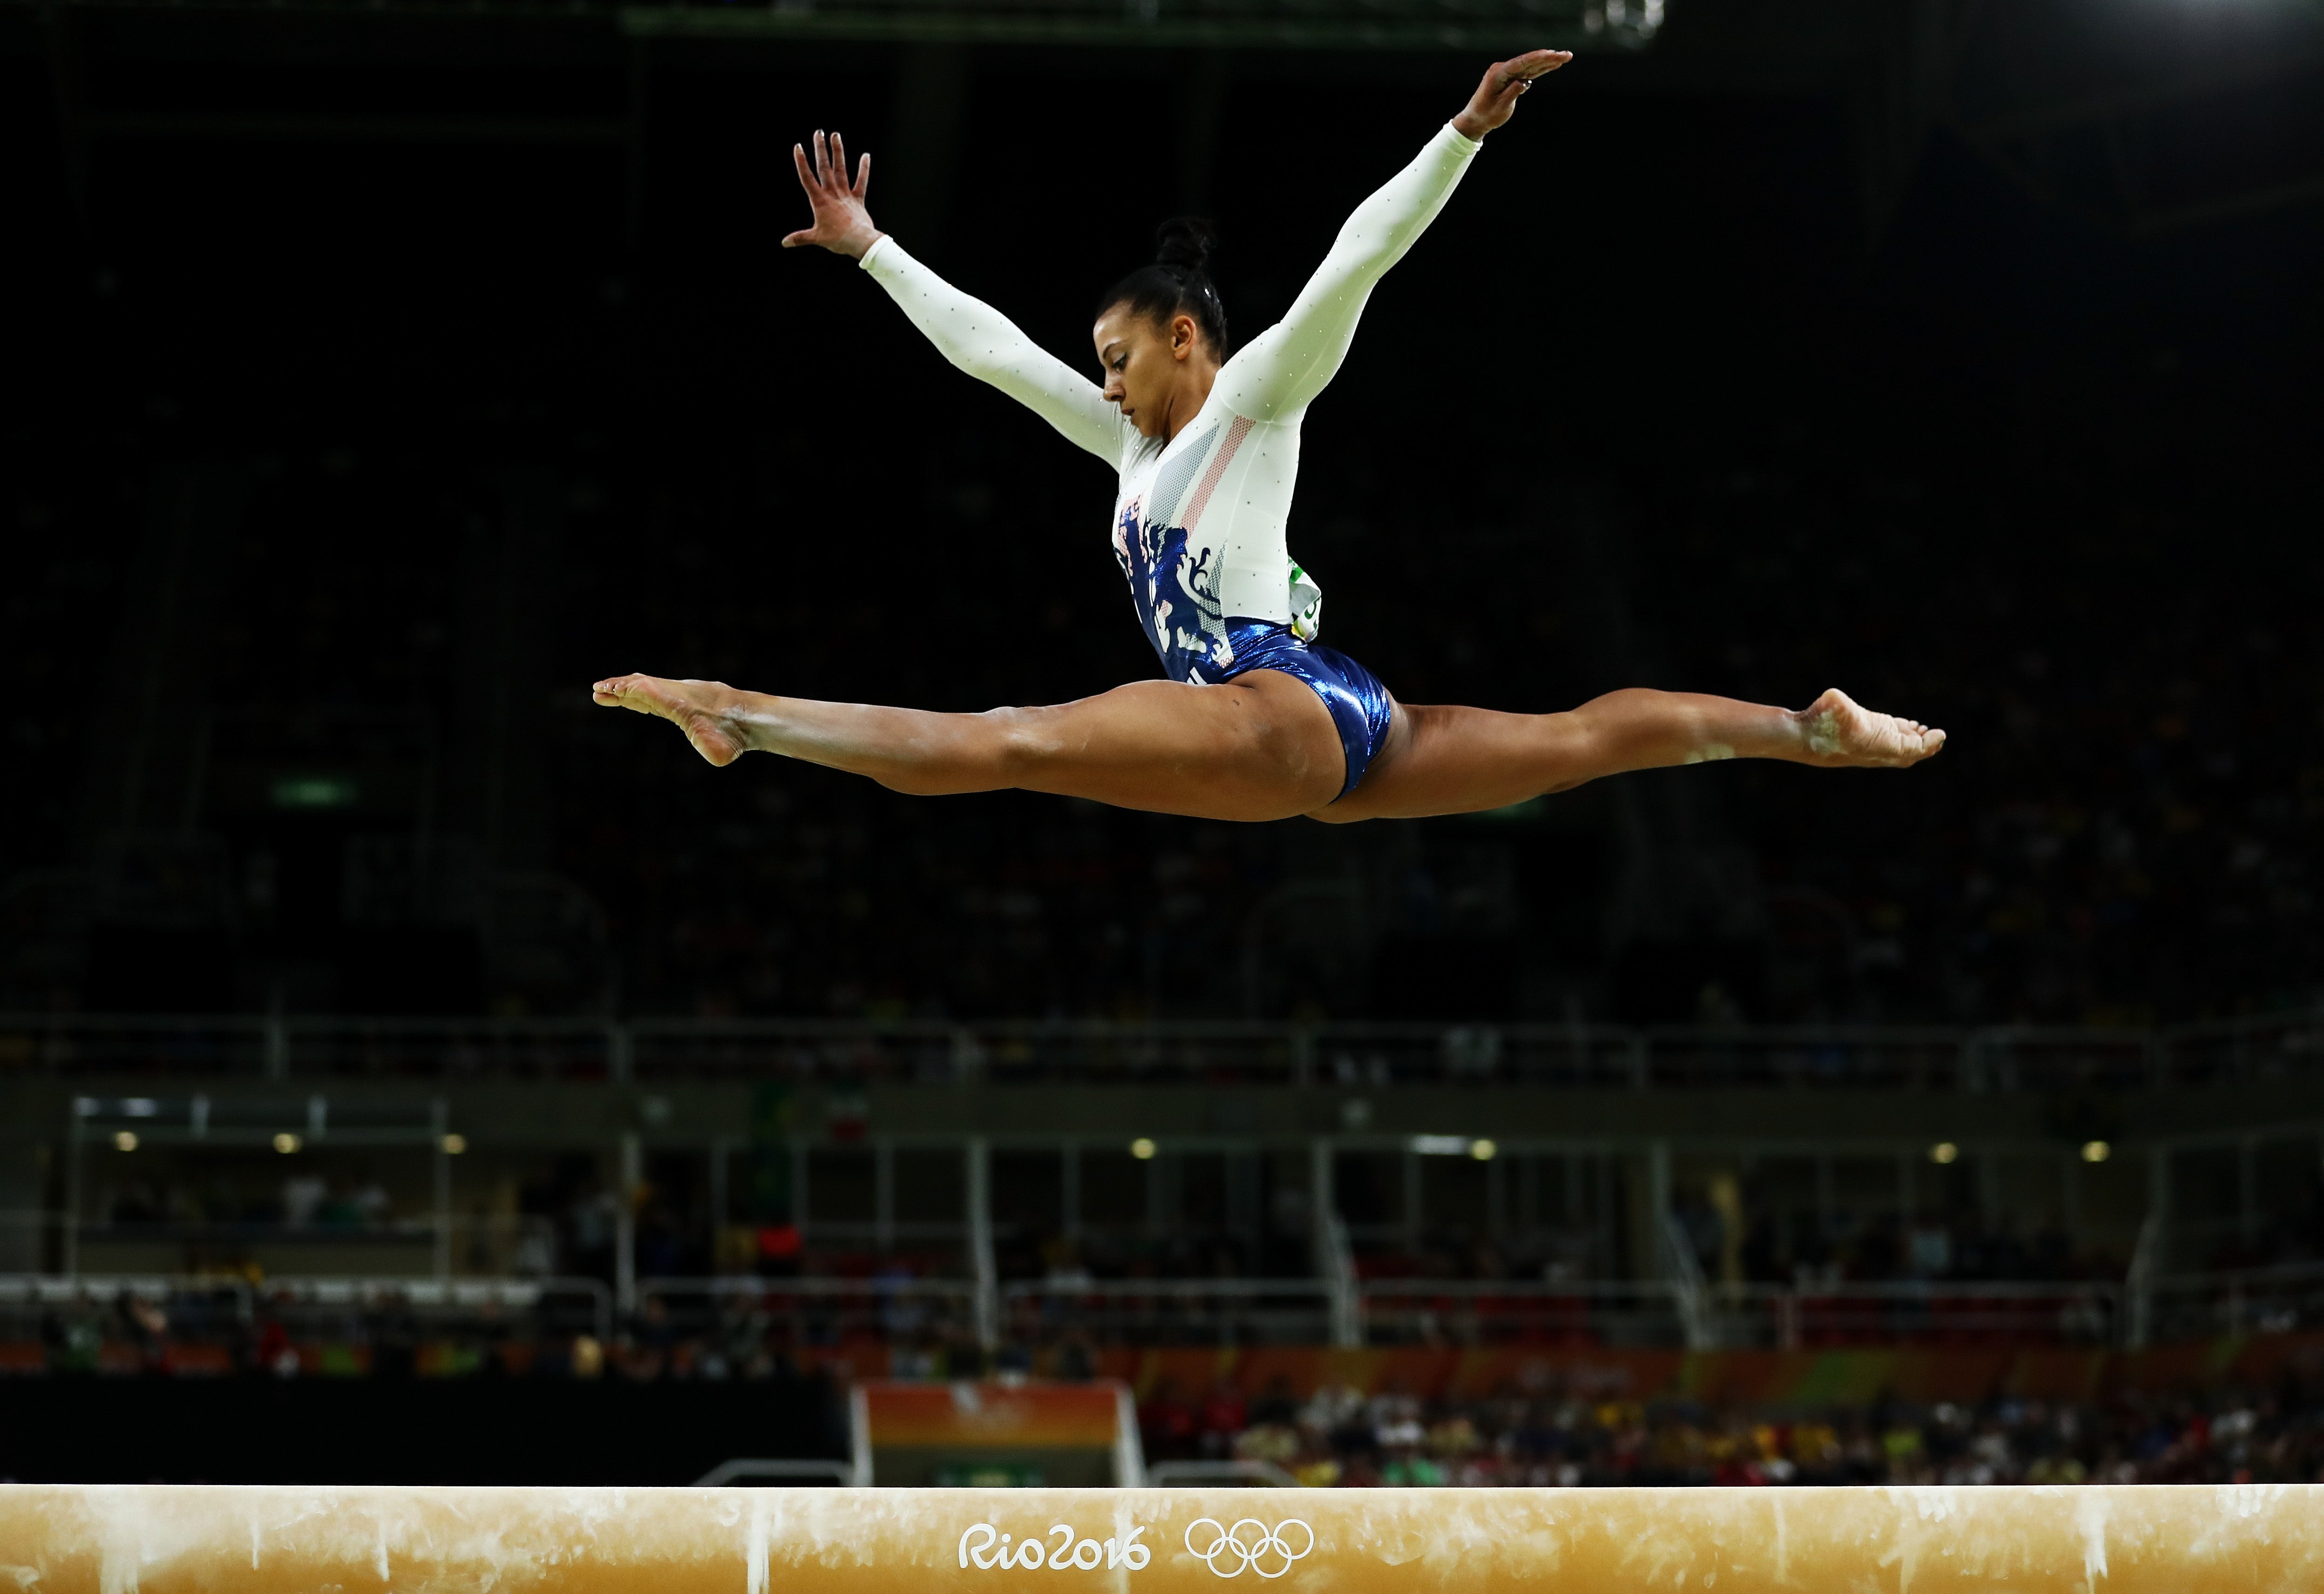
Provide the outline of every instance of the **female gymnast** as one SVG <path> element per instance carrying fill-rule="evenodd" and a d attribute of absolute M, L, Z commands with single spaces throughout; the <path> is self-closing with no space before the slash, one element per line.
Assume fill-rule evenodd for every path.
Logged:
<path fill-rule="evenodd" d="M 1415 817 L 1490 809 L 1622 771 L 1743 757 L 1833 767 L 1906 767 L 1937 752 L 1944 733 L 1864 709 L 1834 688 L 1801 712 L 1705 696 L 1628 688 L 1546 715 L 1402 703 L 1353 659 L 1316 643 L 1321 591 L 1286 550 L 1286 531 L 1305 411 L 1339 368 L 1370 292 L 1439 212 L 1489 133 L 1503 125 L 1535 81 L 1571 60 L 1568 51 L 1536 51 L 1490 67 L 1469 103 L 1406 168 L 1360 206 L 1286 317 L 1234 353 L 1197 226 L 1167 226 L 1158 261 L 1128 276 L 1102 299 L 1092 331 L 1102 386 L 1038 347 L 1001 315 L 947 284 L 875 226 L 865 206 L 870 156 L 849 176 L 837 134 L 793 151 L 813 225 L 783 239 L 786 247 L 814 244 L 853 257 L 953 364 L 1018 400 L 1120 473 L 1111 537 L 1139 615 L 1169 679 L 1139 682 L 1063 705 L 950 714 L 760 695 L 710 682 L 630 675 L 596 682 L 594 701 L 670 719 L 714 766 L 761 750 L 867 776 L 895 791 L 929 795 L 1016 788 L 1080 797 L 1125 807 L 1236 821 Z"/>

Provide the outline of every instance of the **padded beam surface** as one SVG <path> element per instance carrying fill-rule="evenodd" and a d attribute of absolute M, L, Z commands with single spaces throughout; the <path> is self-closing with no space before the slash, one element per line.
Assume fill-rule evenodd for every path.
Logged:
<path fill-rule="evenodd" d="M 1350 1594 L 1470 1593 L 1487 1588 L 1713 1594 L 1990 1589 L 2126 1594 L 2324 1589 L 2324 1491 L 2315 1486 L 1526 1490 L 1047 1490 L 278 1488 L 160 1486 L 0 1488 L 0 1587 L 34 1594 L 1204 1594 L 1231 1575 L 1241 1587 Z"/>

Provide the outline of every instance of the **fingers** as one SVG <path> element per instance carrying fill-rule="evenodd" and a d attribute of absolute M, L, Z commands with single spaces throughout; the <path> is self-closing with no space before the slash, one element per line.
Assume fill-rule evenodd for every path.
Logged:
<path fill-rule="evenodd" d="M 803 186 L 812 194 L 834 198 L 847 194 L 862 198 L 869 183 L 870 154 L 860 157 L 853 184 L 849 183 L 843 135 L 835 131 L 827 134 L 817 129 L 805 146 L 794 144 L 794 160 Z"/>
<path fill-rule="evenodd" d="M 1572 61 L 1572 51 L 1546 49 L 1528 51 L 1488 67 L 1467 114 L 1472 119 L 1470 125 L 1462 126 L 1458 118 L 1455 124 L 1466 134 L 1475 137 L 1506 124 L 1513 113 L 1516 100 L 1528 91 L 1534 80 Z"/>
<path fill-rule="evenodd" d="M 841 192 L 848 194 L 860 200 L 864 197 L 868 185 L 870 157 L 868 152 L 859 159 L 856 177 L 852 186 L 848 184 L 846 158 L 842 135 L 835 130 L 830 134 L 831 165 L 835 180 Z"/>
<path fill-rule="evenodd" d="M 1570 62 L 1572 59 L 1572 51 L 1545 49 L 1529 51 L 1505 63 L 1504 67 L 1512 76 L 1529 82 Z"/>
<path fill-rule="evenodd" d="M 868 189 L 872 158 L 868 152 L 860 157 L 853 184 L 848 180 L 844 142 L 840 133 L 816 130 L 805 144 L 793 144 L 794 165 L 816 215 L 816 226 L 784 236 L 781 246 L 788 248 L 824 241 L 817 235 L 826 219 L 824 206 L 853 198 L 861 202 Z"/>
<path fill-rule="evenodd" d="M 1526 91 L 1533 80 L 1570 62 L 1573 59 L 1571 51 L 1544 49 L 1531 51 L 1496 65 L 1488 74 L 1492 86 L 1492 97 L 1497 103 L 1512 103 L 1515 97 Z"/>

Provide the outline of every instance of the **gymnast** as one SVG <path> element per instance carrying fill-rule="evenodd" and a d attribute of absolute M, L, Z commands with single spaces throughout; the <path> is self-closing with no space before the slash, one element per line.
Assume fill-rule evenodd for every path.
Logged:
<path fill-rule="evenodd" d="M 1120 474 L 1111 536 L 1139 620 L 1168 679 L 1135 682 L 1066 705 L 959 714 L 770 696 L 712 682 L 630 675 L 597 681 L 594 701 L 670 719 L 714 766 L 760 750 L 866 776 L 896 791 L 924 796 L 1020 788 L 1138 809 L 1237 821 L 1415 817 L 1493 809 L 1623 771 L 1737 758 L 1774 759 L 1826 768 L 1909 766 L 1939 751 L 1944 733 L 1861 707 L 1834 688 L 1800 712 L 1700 695 L 1625 688 L 1563 713 L 1526 714 L 1400 703 L 1362 664 L 1318 642 L 1321 589 L 1287 551 L 1286 531 L 1305 411 L 1339 369 L 1370 291 L 1438 214 L 1489 134 L 1507 124 L 1522 95 L 1572 56 L 1544 49 L 1492 65 L 1465 107 L 1406 167 L 1357 208 L 1285 318 L 1234 351 L 1220 297 L 1204 270 L 1210 235 L 1199 223 L 1166 224 L 1156 262 L 1130 274 L 1101 298 L 1092 333 L 1102 386 L 1035 345 L 1001 314 L 948 284 L 876 227 L 865 206 L 871 157 L 862 156 L 851 182 L 839 134 L 793 149 L 812 224 L 782 240 L 853 256 L 952 364 L 1019 401 Z"/>

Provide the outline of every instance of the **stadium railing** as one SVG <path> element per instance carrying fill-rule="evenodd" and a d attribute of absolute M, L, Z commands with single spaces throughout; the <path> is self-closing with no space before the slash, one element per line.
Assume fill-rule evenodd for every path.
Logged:
<path fill-rule="evenodd" d="M 601 1279 L 247 1278 L 218 1276 L 3 1275 L 0 1288 L 0 1369 L 226 1371 L 217 1349 L 251 1343 L 260 1323 L 272 1322 L 311 1364 L 318 1345 L 372 1345 L 383 1340 L 445 1345 L 593 1336 L 599 1343 L 723 1342 L 739 1331 L 769 1331 L 793 1346 L 879 1343 L 890 1348 L 891 1375 L 914 1376 L 916 1349 L 974 1336 L 976 1283 L 967 1278 L 652 1277 L 638 1281 L 638 1309 L 623 1313 Z M 1354 1346 L 1426 1345 L 1804 1350 L 1924 1344 L 2096 1347 L 2131 1342 L 2126 1286 L 2110 1281 L 1958 1281 L 1799 1285 L 1711 1285 L 1695 1318 L 1677 1285 L 1655 1281 L 1369 1280 L 1356 1292 Z M 1103 1345 L 1244 1347 L 1332 1343 L 1333 1284 L 1318 1278 L 1101 1280 L 1065 1278 L 1005 1282 L 1002 1343 L 1035 1347 L 1073 1333 Z M 2158 1344 L 2324 1326 L 2324 1264 L 2169 1276 L 2153 1281 L 2148 1331 Z M 369 1365 L 323 1363 L 304 1369 L 356 1373 Z M 462 1371 L 456 1358 L 432 1371 Z"/>
<path fill-rule="evenodd" d="M 602 1342 L 611 1339 L 616 1327 L 612 1292 L 603 1281 L 590 1277 L 433 1279 L 399 1276 L 275 1278 L 255 1281 L 231 1276 L 85 1275 L 69 1278 L 44 1275 L 0 1275 L 0 1341 L 22 1344 L 54 1338 L 69 1353 L 78 1334 L 87 1338 L 92 1353 L 120 1341 L 100 1319 L 110 1313 L 153 1340 L 182 1346 L 244 1336 L 262 1317 L 274 1321 L 295 1341 L 368 1339 L 390 1318 L 409 1325 L 415 1335 L 480 1335 L 523 1326 L 542 1333 L 591 1333 Z M 154 1309 L 141 1318 L 139 1306 Z"/>
<path fill-rule="evenodd" d="M 1628 50 L 1650 44 L 1665 19 L 1665 0 L 1369 0 L 1365 5 L 1269 5 L 1259 0 L 991 0 L 973 8 L 945 5 L 935 0 L 843 0 L 839 3 L 718 10 L 663 3 L 612 5 L 626 32 L 641 36 L 894 39 L 1025 44 L 1438 50 L 1466 47 L 1521 48 L 1541 41 Z"/>
<path fill-rule="evenodd" d="M 2308 1011 L 2165 1028 L 1771 1027 L 1652 1027 L 1572 1024 L 1361 1024 L 853 1021 L 640 1018 L 636 1020 L 0 1015 L 0 1076 L 237 1078 L 307 1082 L 347 1078 L 615 1081 L 810 1080 L 997 1083 L 1110 1083 L 1263 1086 L 1527 1085 L 1610 1090 L 1761 1089 L 1900 1089 L 1970 1093 L 2175 1087 L 2312 1075 L 2324 1061 L 2324 1013 Z"/>
<path fill-rule="evenodd" d="M 2217 1335 L 2239 1336 L 2253 1332 L 2289 1332 L 2324 1324 L 2324 1261 L 2292 1265 L 2160 1276 L 2149 1285 L 2147 1339 L 2159 1342 Z"/>
<path fill-rule="evenodd" d="M 869 1277 L 770 1277 L 752 1276 L 641 1278 L 636 1285 L 641 1314 L 653 1316 L 673 1334 L 710 1335 L 740 1319 L 755 1318 L 788 1326 L 798 1342 L 832 1343 L 871 1338 L 901 1341 L 970 1330 L 973 1323 L 976 1284 L 971 1279 L 887 1275 Z"/>

